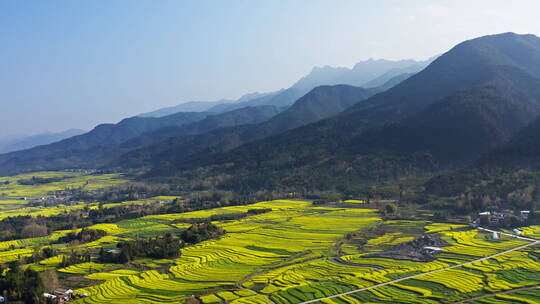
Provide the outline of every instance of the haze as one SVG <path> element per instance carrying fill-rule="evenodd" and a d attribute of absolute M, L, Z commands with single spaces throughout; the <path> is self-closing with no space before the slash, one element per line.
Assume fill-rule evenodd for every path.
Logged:
<path fill-rule="evenodd" d="M 540 3 L 535 0 L 514 2 L 506 1 L 320 1 L 299 1 L 4 1 L 0 2 L 0 136 L 60 131 L 72 128 L 89 129 L 101 122 L 115 122 L 126 117 L 192 100 L 213 100 L 225 98 L 236 98 L 245 93 L 270 91 L 289 86 L 317 65 L 350 66 L 369 58 L 402 59 L 407 58 L 424 59 L 443 52 L 463 40 L 483 35 L 510 31 L 524 33 L 540 34 Z"/>

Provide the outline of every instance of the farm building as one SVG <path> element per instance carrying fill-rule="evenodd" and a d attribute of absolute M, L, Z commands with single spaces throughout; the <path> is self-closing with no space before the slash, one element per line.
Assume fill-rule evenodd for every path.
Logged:
<path fill-rule="evenodd" d="M 429 253 L 433 253 L 443 251 L 443 249 L 439 247 L 429 246 L 424 246 L 423 249 L 423 251 Z"/>
<path fill-rule="evenodd" d="M 43 295 L 44 297 L 53 301 L 57 303 L 65 303 L 69 302 L 73 300 L 73 289 L 60 288 L 56 290 L 55 290 L 53 294 L 49 293 L 44 293 Z"/>
<path fill-rule="evenodd" d="M 525 220 L 526 219 L 528 219 L 530 212 L 529 210 L 524 210 L 520 211 L 520 217 Z"/>

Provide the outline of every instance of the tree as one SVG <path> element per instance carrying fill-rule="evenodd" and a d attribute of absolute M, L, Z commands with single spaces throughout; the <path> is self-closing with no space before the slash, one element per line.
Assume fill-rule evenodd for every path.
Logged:
<path fill-rule="evenodd" d="M 41 225 L 34 222 L 30 222 L 24 226 L 22 230 L 21 235 L 23 238 L 29 238 L 40 237 L 48 235 L 48 230 L 46 225 Z"/>
<path fill-rule="evenodd" d="M 41 252 L 42 257 L 46 259 L 47 258 L 49 258 L 55 255 L 55 250 L 51 247 L 44 247 Z"/>
<path fill-rule="evenodd" d="M 52 292 L 57 289 L 59 288 L 59 282 L 57 274 L 55 270 L 53 269 L 49 269 L 51 270 L 42 271 L 42 272 L 38 274 L 43 284 L 43 286 L 47 291 Z"/>
<path fill-rule="evenodd" d="M 385 207 L 385 214 L 390 215 L 396 214 L 398 209 L 397 205 L 393 203 L 389 204 L 388 203 Z"/>
<path fill-rule="evenodd" d="M 489 225 L 489 224 L 491 220 L 491 215 L 482 215 L 480 218 L 480 225 L 484 226 Z"/>
<path fill-rule="evenodd" d="M 30 269 L 23 271 L 20 268 L 20 262 L 9 263 L 9 270 L 6 275 L 0 278 L 0 289 L 8 300 L 15 302 L 19 302 L 32 304 L 33 303 L 45 303 L 45 300 L 42 295 L 45 290 L 43 286 L 43 281 L 40 277 L 39 273 Z"/>

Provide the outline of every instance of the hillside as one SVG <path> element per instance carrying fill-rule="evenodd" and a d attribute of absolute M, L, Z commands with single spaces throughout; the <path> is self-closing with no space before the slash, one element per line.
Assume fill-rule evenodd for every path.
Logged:
<path fill-rule="evenodd" d="M 357 63 L 352 69 L 334 80 L 335 83 L 339 83 L 359 86 L 369 88 L 377 87 L 382 85 L 393 77 L 406 73 L 417 73 L 426 67 L 433 60 L 431 59 L 424 61 L 416 61 L 411 59 L 394 61 L 381 59 L 370 59 L 368 60 Z"/>
<path fill-rule="evenodd" d="M 403 73 L 405 74 L 400 74 L 391 78 L 380 86 L 376 88 L 382 92 L 387 90 L 397 85 L 416 74 L 417 73 Z"/>
<path fill-rule="evenodd" d="M 516 134 L 508 144 L 493 151 L 485 155 L 476 162 L 475 166 L 480 167 L 487 167 L 498 166 L 512 168 L 525 168 L 537 170 L 540 170 L 540 117 L 538 117 L 526 128 Z"/>
<path fill-rule="evenodd" d="M 153 165 L 183 160 L 202 152 L 211 153 L 227 151 L 254 140 L 278 134 L 328 117 L 339 113 L 374 94 L 375 90 L 370 90 L 344 85 L 321 86 L 314 89 L 300 99 L 292 106 L 269 120 L 252 125 L 221 129 L 195 136 L 187 133 L 150 146 L 150 145 L 122 156 L 121 160 L 115 164 L 125 167 Z"/>
<path fill-rule="evenodd" d="M 320 86 L 315 88 L 295 102 L 290 108 L 269 120 L 250 129 L 249 138 L 256 139 L 278 134 L 301 126 L 309 124 L 340 113 L 351 107 L 358 102 L 366 99 L 376 93 L 376 89 L 367 90 L 363 88 L 346 85 L 336 85 L 332 86 Z"/>
<path fill-rule="evenodd" d="M 540 79 L 532 76 L 517 68 L 497 67 L 491 70 L 492 79 L 486 84 L 469 89 L 459 91 L 434 103 L 421 112 L 399 122 L 372 130 L 359 137 L 354 144 L 361 150 L 383 150 L 397 152 L 401 154 L 419 151 L 430 153 L 443 164 L 457 164 L 470 162 L 485 153 L 508 142 L 515 133 L 523 128 L 540 113 Z"/>
<path fill-rule="evenodd" d="M 163 108 L 146 113 L 138 115 L 140 117 L 162 117 L 174 114 L 180 112 L 203 112 L 220 113 L 229 108 L 235 107 L 234 104 L 240 103 L 244 103 L 251 100 L 260 99 L 274 93 L 263 93 L 256 92 L 252 93 L 249 93 L 242 96 L 236 100 L 227 99 L 223 99 L 216 101 L 192 101 L 179 104 L 175 106 Z"/>
<path fill-rule="evenodd" d="M 484 155 L 471 165 L 459 170 L 435 176 L 425 183 L 425 196 L 436 196 L 447 201 L 449 206 L 452 206 L 457 213 L 464 214 L 468 212 L 483 211 L 488 208 L 529 210 L 533 209 L 540 198 L 540 116 L 527 127 L 513 136 L 510 142 Z"/>
<path fill-rule="evenodd" d="M 314 67 L 310 72 L 310 73 L 298 80 L 292 87 L 298 89 L 309 90 L 317 86 L 324 84 L 331 85 L 340 83 L 336 83 L 336 79 L 338 79 L 351 70 L 347 68 L 339 67 L 323 66 L 325 67 Z"/>
<path fill-rule="evenodd" d="M 218 105 L 227 104 L 233 103 L 233 100 L 222 100 L 218 101 L 193 101 L 180 104 L 175 106 L 163 108 L 149 112 L 138 115 L 140 117 L 153 117 L 157 118 L 166 116 L 174 114 L 180 112 L 203 112 L 207 111 L 211 108 Z"/>
<path fill-rule="evenodd" d="M 0 169 L 3 174 L 14 171 L 27 170 L 38 170 L 87 166 L 96 160 L 95 149 L 99 147 L 106 147 L 120 144 L 136 137 L 144 133 L 166 127 L 175 126 L 179 126 L 195 122 L 203 119 L 209 114 L 196 112 L 183 112 L 159 118 L 152 118 L 134 117 L 125 119 L 116 124 L 105 124 L 99 125 L 89 132 L 84 134 L 68 138 L 58 142 L 29 149 L 0 155 Z"/>
<path fill-rule="evenodd" d="M 3 155 L 1 169 L 6 172 L 14 170 L 58 169 L 84 167 L 99 167 L 115 159 L 124 153 L 147 145 L 151 145 L 175 136 L 195 135 L 216 129 L 247 124 L 259 123 L 265 121 L 279 113 L 279 109 L 271 106 L 262 106 L 258 107 L 248 107 L 221 114 L 191 113 L 178 113 L 161 118 L 146 118 L 136 117 L 125 120 L 116 125 L 97 126 L 93 131 L 81 136 L 74 137 L 58 143 L 20 152 Z"/>
<path fill-rule="evenodd" d="M 157 176 L 183 174 L 194 169 L 214 177 L 232 175 L 233 179 L 220 183 L 224 187 L 256 189 L 262 187 L 309 187 L 318 186 L 318 180 L 326 179 L 325 187 L 333 187 L 331 180 L 377 180 L 429 173 L 448 166 L 460 165 L 472 161 L 480 154 L 505 143 L 511 136 L 535 117 L 539 112 L 538 78 L 540 74 L 540 40 L 537 36 L 506 34 L 482 37 L 461 43 L 437 59 L 425 69 L 389 90 L 378 94 L 354 106 L 340 115 L 269 138 L 240 147 L 228 153 L 217 155 L 201 155 L 187 162 L 179 162 L 173 167 L 155 169 L 150 175 Z"/>
<path fill-rule="evenodd" d="M 279 114 L 281 110 L 273 106 L 265 105 L 262 106 L 242 108 L 220 114 L 215 114 L 209 115 L 204 119 L 193 123 L 180 126 L 171 126 L 144 133 L 116 147 L 122 151 L 145 147 L 145 149 L 151 149 L 162 141 L 175 137 L 194 136 L 220 129 L 262 123 Z"/>

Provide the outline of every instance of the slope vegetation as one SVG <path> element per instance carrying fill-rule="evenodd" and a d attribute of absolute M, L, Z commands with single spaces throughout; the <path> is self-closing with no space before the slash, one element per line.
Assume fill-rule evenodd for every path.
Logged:
<path fill-rule="evenodd" d="M 481 154 L 506 143 L 510 137 L 526 125 L 540 113 L 539 83 L 540 71 L 540 37 L 507 33 L 483 37 L 461 43 L 437 59 L 422 71 L 388 90 L 357 104 L 341 114 L 279 135 L 251 143 L 224 154 L 198 155 L 197 159 L 179 162 L 174 166 L 154 170 L 151 175 L 156 176 L 184 174 L 192 169 L 221 181 L 216 184 L 227 188 L 250 189 L 289 187 L 297 189 L 314 188 L 332 188 L 367 179 L 374 181 L 430 173 L 451 166 L 460 166 L 473 161 Z"/>

